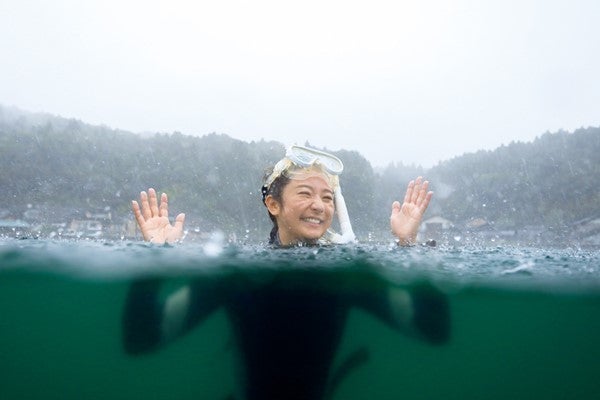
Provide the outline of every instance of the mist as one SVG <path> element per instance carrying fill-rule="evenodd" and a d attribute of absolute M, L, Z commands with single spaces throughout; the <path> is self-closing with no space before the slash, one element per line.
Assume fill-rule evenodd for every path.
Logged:
<path fill-rule="evenodd" d="M 265 170 L 285 154 L 285 144 L 275 141 L 242 141 L 223 134 L 212 134 L 199 137 L 178 133 L 156 133 L 150 137 L 46 114 L 34 114 L 12 108 L 0 107 L 1 178 L 0 209 L 1 234 L 7 237 L 28 237 L 77 239 L 138 240 L 139 235 L 132 218 L 130 202 L 150 186 L 168 194 L 171 214 L 186 212 L 187 241 L 208 239 L 218 230 L 232 242 L 263 243 L 271 226 L 261 199 L 262 178 Z M 517 142 L 489 151 L 482 150 L 446 160 L 431 168 L 395 163 L 376 169 L 360 152 L 344 150 L 334 152 L 345 164 L 341 180 L 355 232 L 361 241 L 390 241 L 388 222 L 392 201 L 401 200 L 406 183 L 417 176 L 427 176 L 436 195 L 423 221 L 421 237 L 452 245 L 474 244 L 573 245 L 598 245 L 598 164 L 596 156 L 600 150 L 600 127 L 569 132 L 545 133 L 531 142 Z"/>
<path fill-rule="evenodd" d="M 0 67 L 2 206 L 3 233 L 10 236 L 62 235 L 121 238 L 135 237 L 128 202 L 150 186 L 168 192 L 179 209 L 189 214 L 189 235 L 221 229 L 238 239 L 262 240 L 270 224 L 257 196 L 263 169 L 282 157 L 286 145 L 307 143 L 340 155 L 348 166 L 343 178 L 352 217 L 362 238 L 386 238 L 390 203 L 400 198 L 407 181 L 425 174 L 436 193 L 428 214 L 429 234 L 451 244 L 472 236 L 487 242 L 598 244 L 597 157 L 600 93 L 599 27 L 595 20 L 600 6 L 594 1 L 529 1 L 477 4 L 468 1 L 446 2 L 308 2 L 292 5 L 271 1 L 175 2 L 78 2 L 65 0 L 50 3 L 39 1 L 0 4 L 0 44 L 6 56 Z"/>
<path fill-rule="evenodd" d="M 246 2 L 241 0 L 216 3 L 176 1 L 170 3 L 129 1 L 125 2 L 9 2 L 0 6 L 0 44 L 7 56 L 0 67 L 0 104 L 71 118 L 133 132 L 178 132 L 199 137 L 216 131 L 244 141 L 276 140 L 286 144 L 309 142 L 318 147 L 359 151 L 375 166 L 384 167 L 392 161 L 431 167 L 440 161 L 481 149 L 491 150 L 514 141 L 530 141 L 543 133 L 599 126 L 597 107 L 600 102 L 600 83 L 596 78 L 600 32 L 595 19 L 600 7 L 595 1 L 510 1 L 499 4 L 475 4 L 469 1 L 445 2 L 374 1 L 367 4 L 336 1 L 291 5 L 273 1 Z"/>

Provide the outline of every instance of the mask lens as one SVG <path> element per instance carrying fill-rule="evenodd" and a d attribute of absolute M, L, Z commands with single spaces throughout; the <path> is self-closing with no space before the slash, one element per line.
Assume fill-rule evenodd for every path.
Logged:
<path fill-rule="evenodd" d="M 343 171 L 343 166 L 339 160 L 334 159 L 327 157 L 320 157 L 319 160 L 328 171 L 333 174 L 338 175 Z"/>
<path fill-rule="evenodd" d="M 338 158 L 332 155 L 316 150 L 294 145 L 289 148 L 287 155 L 295 164 L 304 167 L 308 167 L 312 165 L 317 161 L 331 174 L 338 175 L 342 173 L 343 169 L 343 164 Z"/>
<path fill-rule="evenodd" d="M 297 148 L 294 148 L 292 153 L 293 155 L 293 159 L 298 165 L 303 167 L 307 167 L 311 165 L 317 160 L 316 156 L 307 152 L 302 151 Z"/>

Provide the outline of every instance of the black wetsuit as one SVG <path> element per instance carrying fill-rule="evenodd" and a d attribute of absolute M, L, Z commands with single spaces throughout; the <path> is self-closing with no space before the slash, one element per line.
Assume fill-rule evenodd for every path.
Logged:
<path fill-rule="evenodd" d="M 263 285 L 251 285 L 234 287 L 223 281 L 196 280 L 190 284 L 189 306 L 183 329 L 187 331 L 205 319 L 207 315 L 220 306 L 224 306 L 230 319 L 239 360 L 239 394 L 248 400 L 272 400 L 288 399 L 319 400 L 325 398 L 330 388 L 330 369 L 343 333 L 349 309 L 353 306 L 358 306 L 378 316 L 385 322 L 393 326 L 397 325 L 386 290 L 353 293 L 324 290 L 318 285 L 304 284 L 296 285 L 282 284 L 276 278 Z M 135 354 L 152 350 L 164 343 L 160 330 L 163 308 L 158 302 L 159 281 L 154 279 L 133 282 L 129 292 L 123 318 L 125 348 L 128 353 Z M 447 340 L 449 333 L 449 312 L 446 297 L 429 287 L 419 287 L 411 291 L 414 315 L 412 321 L 418 335 L 433 343 L 442 343 Z"/>

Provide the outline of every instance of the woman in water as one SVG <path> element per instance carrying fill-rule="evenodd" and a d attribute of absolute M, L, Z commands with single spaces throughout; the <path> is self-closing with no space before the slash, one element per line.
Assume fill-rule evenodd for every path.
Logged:
<path fill-rule="evenodd" d="M 338 379 L 330 370 L 344 329 L 349 308 L 356 306 L 374 314 L 390 326 L 435 344 L 444 343 L 449 335 L 449 309 L 445 296 L 426 284 L 405 289 L 391 286 L 382 279 L 374 279 L 368 291 L 326 290 L 316 285 L 299 285 L 293 288 L 279 284 L 276 279 L 262 285 L 242 287 L 217 280 L 196 279 L 161 303 L 158 296 L 161 283 L 156 279 L 144 279 L 133 283 L 128 294 L 123 319 L 125 351 L 133 355 L 153 350 L 187 332 L 202 321 L 219 306 L 225 307 L 232 326 L 238 363 L 238 383 L 234 399 L 323 399 L 331 396 Z M 345 210 L 337 177 L 344 166 L 332 155 L 296 146 L 265 177 L 262 188 L 263 202 L 273 223 L 269 242 L 276 247 L 313 246 L 348 239 L 348 232 L 336 235 L 329 232 L 337 207 Z M 175 242 L 182 238 L 185 215 L 179 214 L 172 225 L 168 217 L 168 197 L 164 192 L 159 200 L 155 191 L 150 189 L 140 195 L 141 205 L 133 200 L 132 209 L 145 240 L 158 244 Z M 408 184 L 402 205 L 397 201 L 393 203 L 390 220 L 392 232 L 401 246 L 415 245 L 420 222 L 432 196 L 427 181 L 418 178 Z"/>
<path fill-rule="evenodd" d="M 301 244 L 315 244 L 325 236 L 332 223 L 335 209 L 334 200 L 336 194 L 340 197 L 338 176 L 343 169 L 342 161 L 329 154 L 298 146 L 292 146 L 286 155 L 265 178 L 262 190 L 263 200 L 274 226 L 269 242 L 283 247 Z M 168 217 L 168 197 L 164 192 L 159 201 L 153 188 L 140 194 L 141 208 L 137 201 L 132 201 L 132 209 L 145 241 L 159 244 L 176 242 L 182 238 L 185 214 L 178 214 L 172 226 Z M 408 246 L 415 244 L 422 217 L 428 206 L 433 193 L 428 191 L 428 183 L 420 177 L 408 184 L 402 205 L 397 201 L 393 202 L 390 220 L 392 232 L 397 239 L 399 245 Z M 314 157 L 308 163 L 304 154 L 294 157 L 295 153 L 309 151 Z"/>

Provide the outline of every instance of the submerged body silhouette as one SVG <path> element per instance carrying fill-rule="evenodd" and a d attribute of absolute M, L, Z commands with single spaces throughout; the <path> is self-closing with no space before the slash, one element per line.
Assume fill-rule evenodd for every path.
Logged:
<path fill-rule="evenodd" d="M 332 375 L 331 367 L 344 331 L 348 311 L 353 307 L 359 307 L 375 315 L 394 328 L 414 334 L 433 344 L 443 344 L 449 337 L 449 307 L 445 296 L 427 284 L 407 289 L 384 287 L 383 280 L 379 289 L 353 293 L 349 291 L 325 290 L 319 285 L 301 284 L 297 286 L 276 279 L 264 285 L 237 286 L 225 281 L 194 280 L 185 290 L 185 295 L 180 297 L 176 306 L 159 301 L 160 280 L 156 279 L 144 279 L 133 283 L 128 294 L 123 320 L 125 350 L 130 354 L 138 354 L 154 350 L 192 329 L 220 306 L 225 307 L 233 332 L 237 362 L 237 387 L 233 398 L 241 400 L 300 399 L 320 400 L 331 397 L 336 386 L 351 367 L 365 360 L 366 354 L 360 352 L 345 366 L 349 369 Z M 402 299 L 395 304 L 394 299 Z"/>

